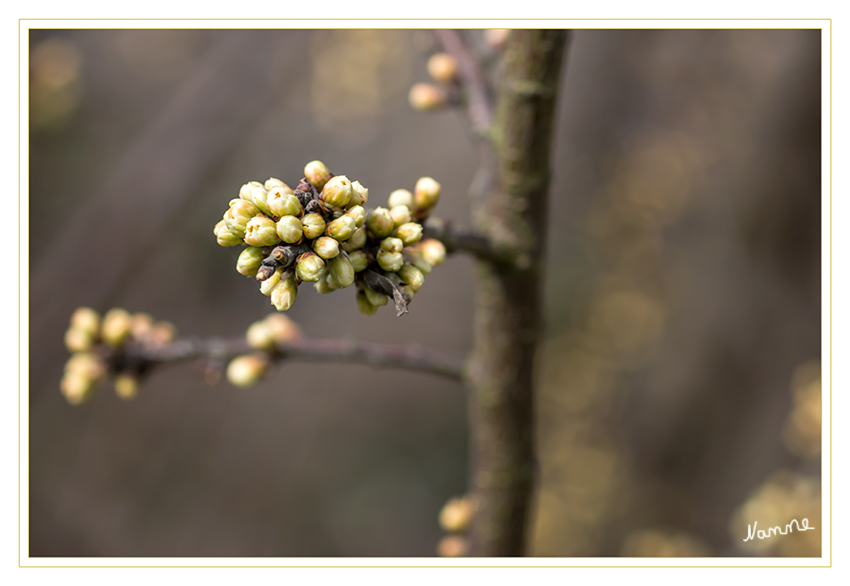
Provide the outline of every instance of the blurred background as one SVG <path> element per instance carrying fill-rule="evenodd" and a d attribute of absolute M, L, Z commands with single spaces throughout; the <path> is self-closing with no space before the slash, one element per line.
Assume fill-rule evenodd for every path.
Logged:
<path fill-rule="evenodd" d="M 389 193 L 429 174 L 442 183 L 443 195 L 435 215 L 468 224 L 467 189 L 478 165 L 464 116 L 456 111 L 422 114 L 407 106 L 407 90 L 427 77 L 425 62 L 436 48 L 427 30 L 30 30 L 30 556 L 432 556 L 442 533 L 436 518 L 445 501 L 466 492 L 468 437 L 463 387 L 432 376 L 348 365 L 288 363 L 252 390 L 206 384 L 189 363 L 156 371 L 133 402 L 121 401 L 107 384 L 87 406 L 71 407 L 58 391 L 66 354 L 62 336 L 74 307 L 121 307 L 173 322 L 181 334 L 238 336 L 272 309 L 253 282 L 235 273 L 236 251 L 217 246 L 212 229 L 244 182 L 275 177 L 296 184 L 306 162 L 316 159 L 370 188 L 370 205 L 384 205 Z M 821 335 L 820 30 L 579 30 L 572 38 L 561 95 L 552 185 L 544 341 L 538 357 L 538 438 L 541 472 L 530 553 L 537 556 L 820 556 Z M 308 335 L 410 343 L 462 353 L 470 350 L 473 291 L 471 259 L 456 255 L 432 273 L 404 318 L 382 309 L 374 318 L 359 315 L 352 288 L 323 297 L 306 287 L 289 313 Z M 816 530 L 743 543 L 750 523 L 765 528 L 805 517 Z M 483 46 L 482 31 L 464 31 L 474 45 Z"/>

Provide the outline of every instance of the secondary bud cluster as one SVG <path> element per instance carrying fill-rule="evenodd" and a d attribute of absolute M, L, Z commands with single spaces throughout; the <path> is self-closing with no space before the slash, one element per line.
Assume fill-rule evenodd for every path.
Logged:
<path fill-rule="evenodd" d="M 418 83 L 411 87 L 408 97 L 409 103 L 415 110 L 428 111 L 441 109 L 451 101 L 452 96 L 457 94 L 458 70 L 458 63 L 455 57 L 446 53 L 439 52 L 432 55 L 427 62 L 427 71 L 435 83 Z"/>
<path fill-rule="evenodd" d="M 65 334 L 65 345 L 72 355 L 65 365 L 65 371 L 60 386 L 61 392 L 69 403 L 74 405 L 84 403 L 91 399 L 100 385 L 111 377 L 117 394 L 124 399 L 132 399 L 137 395 L 142 366 L 127 359 L 126 349 L 134 347 L 149 349 L 160 347 L 172 341 L 177 331 L 171 323 L 163 321 L 155 322 L 150 315 L 143 313 L 132 314 L 121 308 L 113 308 L 102 317 L 93 309 L 81 307 L 72 314 L 69 328 Z"/>
<path fill-rule="evenodd" d="M 398 314 L 405 313 L 411 298 L 422 285 L 427 274 L 445 258 L 445 248 L 436 240 L 422 241 L 423 223 L 440 198 L 440 184 L 430 177 L 420 178 L 413 191 L 397 190 L 390 195 L 387 206 L 366 212 L 369 189 L 345 176 L 332 174 L 322 161 L 312 161 L 305 166 L 304 175 L 294 190 L 278 179 L 271 178 L 264 183 L 253 181 L 242 186 L 238 199 L 231 200 L 229 208 L 213 231 L 220 246 L 248 245 L 238 257 L 236 271 L 260 281 L 260 290 L 278 311 L 286 311 L 294 305 L 300 284 L 311 281 L 321 294 L 356 285 L 358 306 L 363 314 L 372 315 L 392 298 Z"/>
<path fill-rule="evenodd" d="M 450 534 L 441 539 L 437 547 L 438 554 L 443 557 L 456 557 L 465 555 L 468 551 L 469 543 L 465 535 L 469 529 L 477 508 L 477 501 L 469 495 L 462 497 L 450 499 L 444 506 L 439 514 L 439 523 L 442 529 Z"/>

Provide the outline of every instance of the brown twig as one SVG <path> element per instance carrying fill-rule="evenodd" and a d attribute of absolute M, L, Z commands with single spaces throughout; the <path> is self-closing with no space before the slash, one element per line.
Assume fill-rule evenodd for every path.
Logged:
<path fill-rule="evenodd" d="M 481 138 L 488 134 L 493 116 L 492 105 L 485 76 L 476 57 L 472 54 L 457 31 L 453 30 L 435 30 L 434 33 L 446 52 L 452 55 L 458 61 L 458 73 L 461 81 L 467 92 L 468 113 L 472 126 L 473 131 Z"/>
<path fill-rule="evenodd" d="M 440 240 L 445 246 L 447 253 L 464 252 L 470 253 L 480 259 L 489 261 L 497 264 L 510 266 L 516 264 L 518 255 L 513 247 L 498 242 L 483 232 L 461 226 L 457 226 L 450 222 L 435 218 L 429 218 L 424 227 L 424 237 Z"/>

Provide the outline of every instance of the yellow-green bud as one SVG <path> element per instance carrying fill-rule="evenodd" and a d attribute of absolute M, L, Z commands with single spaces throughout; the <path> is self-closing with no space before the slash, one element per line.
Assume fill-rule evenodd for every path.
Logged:
<path fill-rule="evenodd" d="M 453 82 L 457 79 L 458 67 L 457 60 L 452 56 L 446 53 L 436 53 L 430 57 L 427 63 L 427 68 L 428 72 L 434 80 L 443 83 L 449 83 Z"/>
<path fill-rule="evenodd" d="M 75 310 L 71 316 L 70 321 L 71 327 L 87 332 L 93 337 L 97 335 L 100 325 L 100 315 L 94 310 L 87 307 L 80 307 Z"/>
<path fill-rule="evenodd" d="M 395 272 L 401 268 L 403 264 L 403 257 L 401 253 L 397 252 L 387 252 L 380 249 L 377 254 L 377 262 L 382 269 L 388 272 Z"/>
<path fill-rule="evenodd" d="M 339 218 L 331 222 L 327 225 L 326 232 L 327 235 L 341 242 L 350 238 L 357 229 L 355 220 L 348 216 L 344 215 Z"/>
<path fill-rule="evenodd" d="M 103 319 L 101 330 L 101 336 L 104 341 L 111 346 L 118 347 L 126 340 L 130 333 L 131 317 L 129 313 L 122 309 L 118 308 L 114 308 L 107 312 Z"/>
<path fill-rule="evenodd" d="M 390 209 L 390 214 L 393 220 L 395 229 L 404 224 L 411 222 L 412 218 L 410 209 L 404 205 L 397 206 Z"/>
<path fill-rule="evenodd" d="M 289 186 L 282 181 L 276 178 L 270 178 L 264 182 L 264 186 L 267 191 L 271 191 L 274 187 L 285 187 L 291 194 L 291 189 L 289 189 Z"/>
<path fill-rule="evenodd" d="M 290 215 L 284 216 L 276 223 L 276 235 L 283 241 L 289 244 L 297 243 L 301 241 L 303 233 L 303 227 L 301 221 L 296 217 Z"/>
<path fill-rule="evenodd" d="M 465 555 L 469 550 L 470 544 L 468 539 L 457 535 L 450 535 L 442 538 L 437 546 L 437 552 L 440 557 L 460 557 Z"/>
<path fill-rule="evenodd" d="M 268 190 L 260 183 L 256 181 L 251 181 L 242 186 L 239 194 L 240 198 L 256 205 L 261 212 L 268 215 L 271 215 L 267 201 Z"/>
<path fill-rule="evenodd" d="M 297 276 L 303 281 L 314 282 L 319 280 L 325 265 L 325 262 L 316 253 L 308 252 L 301 255 L 297 261 L 295 271 Z"/>
<path fill-rule="evenodd" d="M 265 357 L 254 355 L 243 355 L 232 360 L 227 367 L 226 375 L 230 383 L 236 386 L 245 387 L 249 387 L 255 385 L 263 376 L 269 368 L 269 362 Z"/>
<path fill-rule="evenodd" d="M 228 228 L 234 235 L 243 237 L 247 229 L 247 225 L 252 218 L 261 213 L 258 207 L 252 203 L 241 199 L 236 199 L 231 201 L 230 207 L 224 215 L 224 220 Z"/>
<path fill-rule="evenodd" d="M 276 244 L 280 241 L 274 220 L 262 214 L 258 214 L 248 222 L 244 239 L 247 245 L 257 247 L 272 246 Z"/>
<path fill-rule="evenodd" d="M 281 314 L 271 314 L 263 320 L 271 334 L 271 335 L 276 344 L 286 344 L 298 341 L 302 335 L 300 327 L 292 320 Z"/>
<path fill-rule="evenodd" d="M 220 246 L 227 247 L 239 245 L 243 243 L 244 231 L 243 236 L 239 236 L 230 231 L 224 219 L 223 219 L 217 223 L 214 229 L 214 233 L 217 239 L 217 242 Z"/>
<path fill-rule="evenodd" d="M 355 220 L 356 226 L 358 228 L 362 227 L 366 220 L 367 215 L 364 208 L 358 205 L 348 209 L 345 215 L 349 216 Z"/>
<path fill-rule="evenodd" d="M 268 194 L 268 206 L 272 215 L 276 217 L 289 216 L 296 216 L 300 217 L 303 213 L 303 209 L 299 200 L 292 192 L 289 187 L 285 186 L 274 187 Z"/>
<path fill-rule="evenodd" d="M 137 396 L 140 383 L 137 377 L 124 373 L 123 373 L 116 376 L 113 384 L 117 395 L 124 400 L 132 400 Z"/>
<path fill-rule="evenodd" d="M 337 208 L 341 208 L 347 205 L 351 198 L 351 182 L 346 176 L 340 175 L 328 180 L 320 194 L 320 199 L 328 205 Z"/>
<path fill-rule="evenodd" d="M 292 307 L 296 299 L 297 293 L 297 286 L 293 278 L 285 278 L 280 280 L 271 292 L 270 297 L 272 305 L 279 311 L 286 311 Z"/>
<path fill-rule="evenodd" d="M 254 277 L 256 274 L 263 260 L 263 254 L 260 248 L 249 246 L 241 252 L 237 260 L 237 272 L 248 277 Z"/>
<path fill-rule="evenodd" d="M 368 255 L 364 251 L 360 250 L 356 250 L 349 253 L 349 260 L 355 273 L 364 271 L 368 267 L 369 263 Z"/>
<path fill-rule="evenodd" d="M 70 352 L 84 352 L 90 350 L 93 346 L 95 342 L 95 337 L 86 330 L 75 327 L 70 327 L 65 333 L 64 339 L 66 348 Z"/>
<path fill-rule="evenodd" d="M 330 259 L 335 257 L 339 254 L 340 250 L 338 241 L 329 237 L 322 236 L 316 239 L 313 244 L 314 252 L 323 259 Z"/>
<path fill-rule="evenodd" d="M 404 252 L 405 261 L 410 263 L 422 272 L 426 277 L 432 270 L 432 265 L 423 259 L 421 252 L 418 250 L 407 249 L 409 250 Z"/>
<path fill-rule="evenodd" d="M 420 224 L 413 222 L 408 222 L 395 229 L 394 236 L 402 241 L 405 246 L 410 246 L 418 242 L 422 238 L 423 230 Z"/>
<path fill-rule="evenodd" d="M 81 373 L 75 372 L 68 372 L 63 377 L 60 384 L 60 390 L 65 397 L 69 404 L 76 405 L 84 403 L 90 400 L 93 396 L 99 385 L 100 381 L 88 377 Z"/>
<path fill-rule="evenodd" d="M 259 350 L 270 350 L 274 348 L 275 343 L 270 330 L 265 321 L 257 321 L 250 325 L 246 333 L 246 342 L 253 348 Z"/>
<path fill-rule="evenodd" d="M 304 237 L 308 239 L 314 239 L 323 234 L 326 228 L 326 224 L 321 215 L 314 213 L 308 213 L 301 219 Z"/>
<path fill-rule="evenodd" d="M 412 210 L 414 209 L 414 199 L 413 195 L 409 190 L 403 189 L 398 189 L 391 193 L 388 200 L 388 204 L 391 209 L 400 206 L 405 206 Z"/>
<path fill-rule="evenodd" d="M 398 270 L 398 274 L 401 278 L 411 289 L 414 293 L 418 291 L 424 283 L 425 277 L 421 271 L 411 264 L 405 264 Z"/>
<path fill-rule="evenodd" d="M 130 322 L 131 336 L 136 339 L 140 340 L 148 337 L 153 327 L 153 318 L 149 314 L 143 313 L 136 313 L 131 316 L 131 324 Z"/>
<path fill-rule="evenodd" d="M 420 243 L 419 248 L 423 259 L 431 265 L 435 267 L 438 266 L 444 262 L 446 255 L 446 249 L 444 245 L 441 241 L 434 239 L 426 239 Z"/>
<path fill-rule="evenodd" d="M 387 237 L 381 241 L 380 246 L 381 251 L 397 253 L 395 252 L 401 252 L 404 247 L 403 242 L 399 238 L 391 237 Z"/>
<path fill-rule="evenodd" d="M 269 296 L 274 288 L 277 286 L 281 279 L 282 275 L 284 271 L 282 268 L 278 268 L 270 277 L 261 282 L 260 287 L 260 292 L 264 295 Z"/>
<path fill-rule="evenodd" d="M 368 189 L 362 186 L 359 181 L 356 181 L 351 184 L 352 193 L 351 194 L 351 198 L 348 205 L 351 207 L 359 205 L 361 206 L 366 204 L 368 200 Z"/>
<path fill-rule="evenodd" d="M 330 178 L 330 172 L 323 162 L 316 160 L 307 164 L 304 169 L 304 175 L 314 188 L 321 191 Z"/>
<path fill-rule="evenodd" d="M 449 500 L 439 513 L 439 523 L 443 530 L 450 533 L 464 532 L 469 528 L 473 515 L 475 509 L 472 503 L 472 499 L 466 497 L 464 498 L 457 498 Z"/>
<path fill-rule="evenodd" d="M 441 191 L 441 185 L 431 177 L 423 177 L 418 180 L 414 190 L 414 196 L 416 209 L 427 211 L 433 209 L 437 203 L 439 199 Z"/>
<path fill-rule="evenodd" d="M 369 232 L 374 239 L 380 239 L 388 236 L 392 233 L 394 226 L 392 217 L 386 208 L 378 207 L 369 214 L 367 221 L 367 227 Z"/>
<path fill-rule="evenodd" d="M 371 288 L 367 287 L 363 290 L 368 302 L 376 307 L 385 306 L 388 302 L 388 298 L 386 295 L 373 291 Z"/>
<path fill-rule="evenodd" d="M 439 88 L 429 83 L 417 83 L 411 89 L 408 96 L 409 104 L 415 109 L 421 111 L 429 111 L 438 109 L 446 105 L 447 101 L 447 96 L 445 92 Z"/>
<path fill-rule="evenodd" d="M 355 272 L 347 254 L 340 254 L 340 255 L 328 261 L 328 267 L 330 274 L 337 282 L 342 287 L 347 287 L 354 283 Z"/>
<path fill-rule="evenodd" d="M 370 303 L 364 291 L 358 291 L 356 298 L 358 308 L 362 314 L 370 316 L 376 314 L 378 307 Z"/>
<path fill-rule="evenodd" d="M 365 226 L 358 228 L 350 238 L 341 244 L 341 248 L 345 251 L 350 253 L 361 248 L 366 244 L 367 238 L 367 231 Z"/>
<path fill-rule="evenodd" d="M 315 287 L 318 293 L 323 294 L 331 293 L 337 289 L 330 285 L 327 279 L 321 279 L 315 283 Z"/>
<path fill-rule="evenodd" d="M 92 380 L 99 381 L 105 377 L 106 373 L 106 366 L 103 360 L 93 354 L 86 352 L 80 352 L 75 354 L 65 363 L 65 374 L 76 374 Z"/>

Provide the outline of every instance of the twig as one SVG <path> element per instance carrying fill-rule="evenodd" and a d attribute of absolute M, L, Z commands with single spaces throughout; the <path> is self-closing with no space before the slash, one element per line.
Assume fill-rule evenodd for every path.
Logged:
<path fill-rule="evenodd" d="M 469 50 L 457 31 L 451 30 L 435 30 L 434 33 L 446 52 L 452 55 L 458 61 L 458 71 L 461 81 L 468 93 L 468 113 L 472 126 L 473 131 L 480 137 L 485 137 L 489 131 L 493 116 L 491 99 L 488 92 L 487 82 L 477 60 Z"/>
<path fill-rule="evenodd" d="M 483 232 L 468 228 L 457 226 L 450 222 L 435 218 L 429 218 L 425 225 L 424 237 L 440 240 L 445 246 L 447 253 L 462 252 L 467 252 L 482 260 L 486 260 L 499 265 L 513 265 L 517 263 L 517 253 L 511 246 L 501 244 Z"/>

